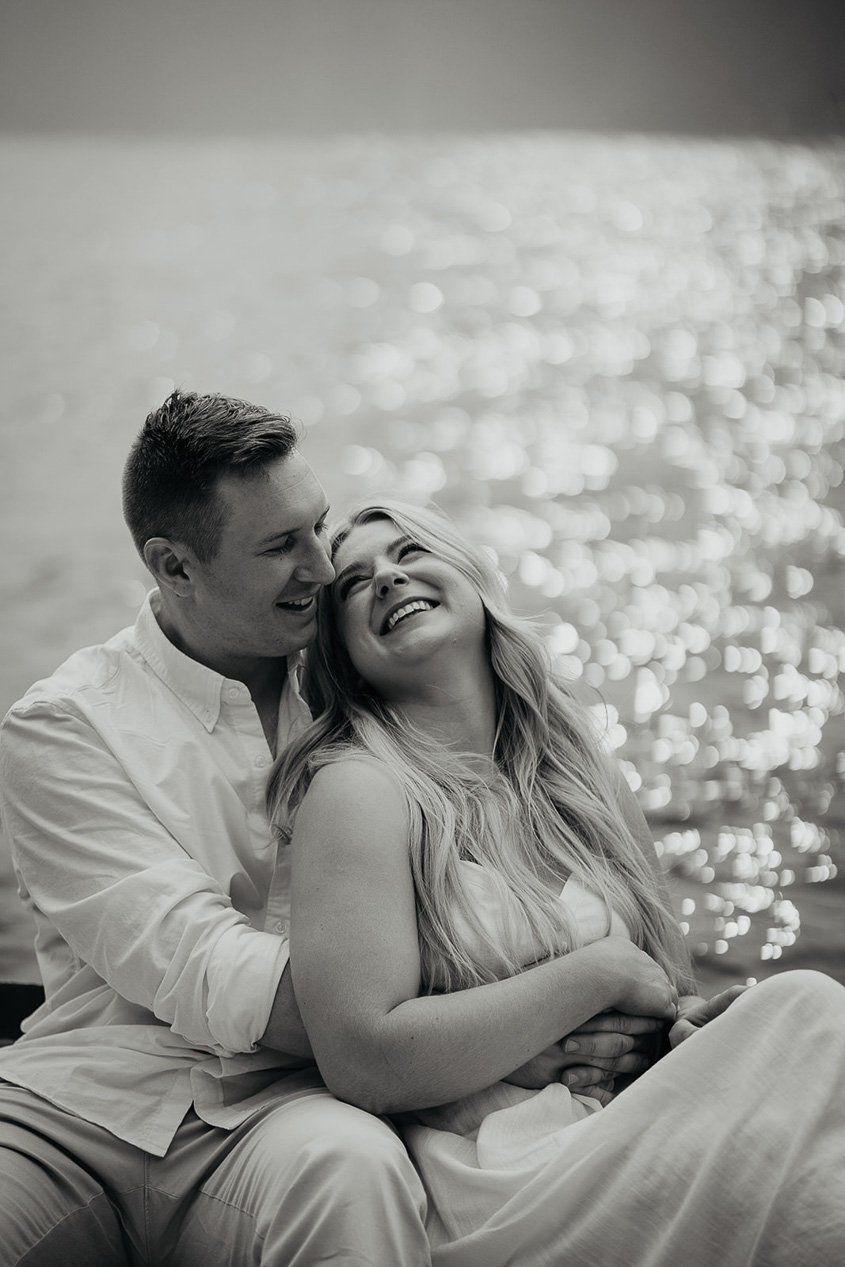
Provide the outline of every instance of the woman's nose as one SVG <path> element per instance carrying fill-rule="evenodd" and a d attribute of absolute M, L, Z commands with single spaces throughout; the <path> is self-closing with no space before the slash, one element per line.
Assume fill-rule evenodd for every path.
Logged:
<path fill-rule="evenodd" d="M 393 586 L 400 586 L 408 583 L 407 574 L 395 564 L 389 563 L 379 569 L 375 578 L 377 595 L 382 599 Z"/>

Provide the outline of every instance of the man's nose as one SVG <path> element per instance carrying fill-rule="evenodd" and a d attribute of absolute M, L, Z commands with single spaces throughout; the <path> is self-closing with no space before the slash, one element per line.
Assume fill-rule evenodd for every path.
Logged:
<path fill-rule="evenodd" d="M 298 579 L 310 581 L 325 585 L 331 582 L 335 576 L 335 570 L 331 561 L 327 546 L 318 537 L 312 544 L 307 556 L 300 564 L 296 571 Z"/>

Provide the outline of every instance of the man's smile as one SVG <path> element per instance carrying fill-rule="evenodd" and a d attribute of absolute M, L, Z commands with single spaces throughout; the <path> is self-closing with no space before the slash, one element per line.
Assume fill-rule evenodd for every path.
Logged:
<path fill-rule="evenodd" d="M 316 602 L 316 594 L 310 594 L 301 598 L 284 601 L 278 601 L 276 606 L 293 613 L 304 613 L 312 609 Z"/>

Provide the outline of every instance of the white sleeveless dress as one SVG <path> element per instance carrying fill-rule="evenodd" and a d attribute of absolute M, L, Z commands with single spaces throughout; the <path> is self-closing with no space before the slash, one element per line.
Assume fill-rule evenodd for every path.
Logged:
<path fill-rule="evenodd" d="M 607 1106 L 558 1084 L 534 1092 L 502 1082 L 453 1104 L 402 1117 L 399 1130 L 426 1186 L 433 1267 L 814 1267 L 845 1267 L 845 989 L 821 973 L 786 972 L 747 991 L 720 1017 L 677 1048 Z M 602 901 L 571 878 L 560 895 L 586 943 L 607 934 L 607 913 Z M 481 867 L 466 862 L 478 909 L 489 929 L 500 923 L 494 889 Z M 613 913 L 610 932 L 628 936 L 624 923 Z"/>

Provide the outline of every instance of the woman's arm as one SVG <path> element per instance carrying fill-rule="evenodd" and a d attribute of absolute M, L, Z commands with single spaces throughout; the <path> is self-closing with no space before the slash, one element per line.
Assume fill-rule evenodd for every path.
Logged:
<path fill-rule="evenodd" d="M 292 845 L 291 969 L 298 1003 L 322 1076 L 334 1094 L 373 1112 L 386 1113 L 446 1103 L 492 1084 L 603 1009 L 612 1008 L 636 1014 L 675 1017 L 675 995 L 664 974 L 650 958 L 623 938 L 607 938 L 506 980 L 452 994 L 419 997 L 420 971 L 414 890 L 408 857 L 406 806 L 392 776 L 369 761 L 348 761 L 329 766 L 318 772 L 298 813 Z"/>

